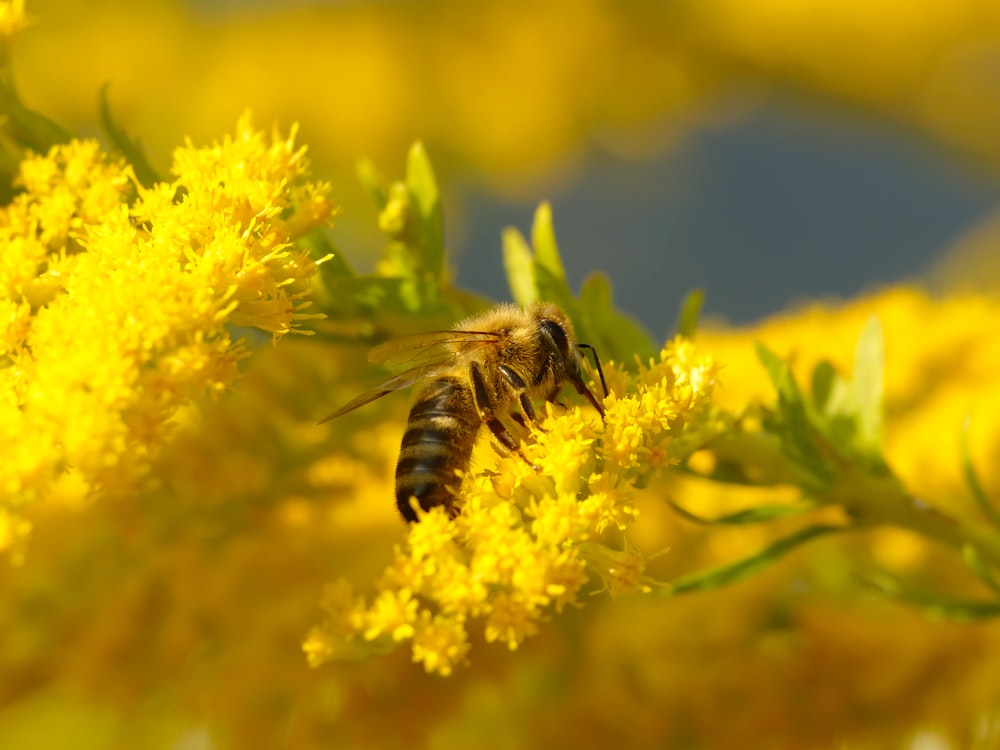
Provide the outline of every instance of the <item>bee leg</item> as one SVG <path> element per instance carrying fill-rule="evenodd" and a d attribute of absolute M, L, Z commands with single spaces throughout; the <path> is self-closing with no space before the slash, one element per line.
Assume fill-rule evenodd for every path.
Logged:
<path fill-rule="evenodd" d="M 527 429 L 524 419 L 533 428 L 541 431 L 534 407 L 527 395 L 527 386 L 523 380 L 513 369 L 506 365 L 501 364 L 498 368 L 511 387 L 519 396 L 519 402 L 524 416 L 513 414 L 510 415 L 516 422 Z"/>
<path fill-rule="evenodd" d="M 565 402 L 557 400 L 561 389 L 557 384 L 546 396 L 545 400 L 555 405 L 565 412 L 569 407 Z"/>
<path fill-rule="evenodd" d="M 519 398 L 520 405 L 532 428 L 541 432 L 545 432 L 538 421 L 534 407 L 526 393 L 522 393 Z"/>
<path fill-rule="evenodd" d="M 537 470 L 539 468 L 531 463 L 521 450 L 519 442 L 504 423 L 495 414 L 488 390 L 478 363 L 474 362 L 470 366 L 470 373 L 477 410 L 480 418 L 497 440 L 500 446 L 509 453 L 515 453 Z"/>

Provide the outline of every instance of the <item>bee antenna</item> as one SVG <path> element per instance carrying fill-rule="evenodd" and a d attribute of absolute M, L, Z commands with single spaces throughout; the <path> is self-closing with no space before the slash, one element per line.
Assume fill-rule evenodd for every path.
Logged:
<path fill-rule="evenodd" d="M 596 350 L 592 345 L 584 343 L 580 343 L 577 345 L 579 349 L 586 349 L 590 351 L 601 382 L 605 398 L 610 394 L 606 383 L 604 374 Z"/>

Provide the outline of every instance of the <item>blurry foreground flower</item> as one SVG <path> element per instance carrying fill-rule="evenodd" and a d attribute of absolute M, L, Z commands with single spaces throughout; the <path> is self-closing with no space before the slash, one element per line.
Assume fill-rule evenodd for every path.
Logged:
<path fill-rule="evenodd" d="M 310 634 L 304 646 L 311 663 L 386 651 L 403 642 L 412 642 L 413 659 L 430 672 L 446 675 L 466 660 L 470 627 L 481 628 L 487 642 L 501 642 L 512 650 L 538 631 L 539 623 L 566 606 L 576 604 L 591 580 L 612 593 L 647 590 L 657 583 L 643 573 L 647 557 L 630 543 L 627 533 L 637 514 L 631 500 L 635 483 L 648 481 L 650 473 L 686 458 L 693 433 L 712 430 L 708 410 L 717 374 L 713 358 L 696 350 L 688 340 L 676 338 L 634 378 L 626 392 L 607 397 L 605 421 L 585 406 L 562 410 L 549 404 L 542 428 L 523 449 L 538 471 L 519 457 L 502 458 L 496 467 L 470 471 L 461 493 L 462 512 L 452 520 L 440 507 L 421 514 L 379 582 L 373 599 L 357 596 L 344 581 L 332 587 L 323 603 L 328 619 Z M 611 382 L 621 382 L 626 376 L 609 366 Z"/>
<path fill-rule="evenodd" d="M 305 149 L 294 145 L 294 136 L 258 132 L 244 115 L 232 136 L 203 149 L 188 143 L 174 152 L 173 180 L 142 187 L 128 164 L 105 153 L 95 140 L 74 140 L 23 160 L 16 183 L 22 190 L 0 213 L 0 437 L 5 457 L 0 464 L 0 550 L 12 550 L 30 530 L 21 510 L 32 503 L 52 498 L 71 503 L 107 494 L 135 492 L 146 481 L 151 458 L 170 433 L 177 408 L 196 397 L 217 394 L 235 379 L 238 360 L 248 354 L 241 340 L 234 340 L 226 324 L 258 327 L 278 338 L 306 317 L 308 283 L 316 264 L 292 243 L 335 213 L 326 185 L 308 182 Z"/>

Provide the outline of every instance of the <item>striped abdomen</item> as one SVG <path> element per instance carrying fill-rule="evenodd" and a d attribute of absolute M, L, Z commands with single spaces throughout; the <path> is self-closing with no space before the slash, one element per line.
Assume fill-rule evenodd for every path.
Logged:
<path fill-rule="evenodd" d="M 414 496 L 425 511 L 441 504 L 451 509 L 454 494 L 462 482 L 455 474 L 456 469 L 467 470 L 470 460 L 477 432 L 481 424 L 469 386 L 457 379 L 448 377 L 433 381 L 425 388 L 410 412 L 407 428 L 404 434 L 396 470 L 396 494 L 398 509 L 408 522 L 417 521 L 416 515 L 410 504 L 410 497 Z"/>

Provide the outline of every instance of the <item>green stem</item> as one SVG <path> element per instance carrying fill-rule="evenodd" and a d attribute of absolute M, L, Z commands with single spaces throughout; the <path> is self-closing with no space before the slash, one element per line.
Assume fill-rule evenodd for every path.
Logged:
<path fill-rule="evenodd" d="M 990 527 L 969 523 L 948 514 L 914 497 L 893 476 L 877 477 L 858 471 L 847 474 L 827 496 L 826 500 L 843 506 L 852 517 L 857 527 L 890 526 L 905 529 L 962 553 L 967 545 L 972 545 L 992 567 L 1000 569 L 1000 535 Z"/>

